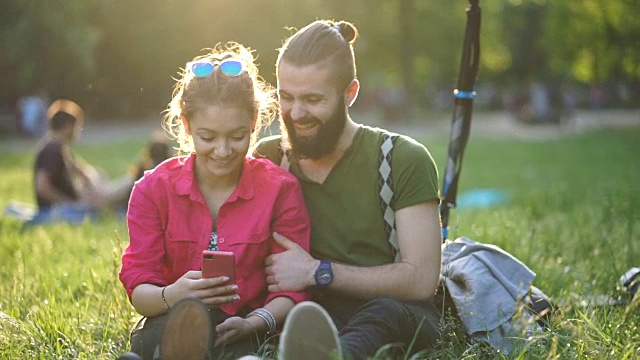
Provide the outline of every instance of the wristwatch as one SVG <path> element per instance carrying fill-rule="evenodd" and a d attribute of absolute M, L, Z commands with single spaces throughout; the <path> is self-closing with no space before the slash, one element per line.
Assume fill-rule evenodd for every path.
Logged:
<path fill-rule="evenodd" d="M 326 288 L 332 282 L 333 278 L 333 274 L 331 264 L 328 260 L 321 260 L 319 265 L 314 274 L 314 278 L 316 283 L 316 288 Z"/>

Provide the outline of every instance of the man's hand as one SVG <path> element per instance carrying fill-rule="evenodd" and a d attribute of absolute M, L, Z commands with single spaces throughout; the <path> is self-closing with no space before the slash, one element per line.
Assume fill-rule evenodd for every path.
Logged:
<path fill-rule="evenodd" d="M 302 291 L 315 284 L 314 275 L 315 271 L 319 264 L 319 261 L 310 256 L 305 250 L 296 243 L 279 234 L 274 232 L 273 237 L 276 242 L 286 250 L 283 252 L 268 256 L 265 261 L 268 287 L 268 290 L 272 292 L 293 291 Z"/>

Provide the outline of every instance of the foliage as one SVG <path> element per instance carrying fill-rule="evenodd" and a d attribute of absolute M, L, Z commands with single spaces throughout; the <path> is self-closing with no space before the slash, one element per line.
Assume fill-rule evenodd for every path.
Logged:
<path fill-rule="evenodd" d="M 5 1 L 0 19 L 0 67 L 6 77 L 0 87 L 0 104 L 12 104 L 20 96 L 39 88 L 47 89 L 51 98 L 70 97 L 102 116 L 159 113 L 169 100 L 173 78 L 181 66 L 202 49 L 223 41 L 236 40 L 256 50 L 263 77 L 274 84 L 274 62 L 282 40 L 292 33 L 286 27 L 299 28 L 318 18 L 354 21 L 362 36 L 355 46 L 360 78 L 369 92 L 380 86 L 404 87 L 407 93 L 419 97 L 426 91 L 451 90 L 456 82 L 466 18 L 464 13 L 469 1 L 325 0 L 240 1 L 230 6 L 224 2 L 207 0 L 182 1 L 157 1 L 152 4 L 122 0 L 52 2 L 39 0 Z M 529 79 L 559 78 L 576 82 L 640 81 L 640 28 L 634 16 L 639 0 L 610 1 L 594 0 L 577 1 L 511 0 L 507 1 L 479 1 L 483 12 L 480 79 L 485 83 L 516 84 Z"/>
<path fill-rule="evenodd" d="M 579 2 L 569 1 L 556 1 L 549 5 L 549 14 L 544 24 L 548 33 L 557 33 L 563 36 L 547 36 L 542 39 L 542 44 L 549 53 L 557 56 L 550 57 L 552 69 L 558 74 L 569 73 L 571 77 L 583 82 L 603 82 L 615 80 L 621 81 L 640 78 L 640 25 L 632 9 L 640 7 L 640 2 L 636 0 L 614 1 L 587 0 Z"/>
<path fill-rule="evenodd" d="M 465 235 L 477 241 L 495 244 L 515 255 L 537 273 L 536 284 L 562 305 L 563 313 L 552 322 L 550 330 L 533 335 L 511 358 L 526 359 L 637 359 L 640 345 L 640 314 L 638 304 L 618 307 L 582 305 L 571 296 L 617 293 L 616 280 L 629 267 L 638 266 L 640 229 L 640 165 L 636 159 L 640 149 L 640 130 L 636 128 L 584 134 L 562 139 L 541 141 L 492 140 L 472 137 L 465 158 L 461 192 L 475 188 L 498 188 L 509 194 L 510 201 L 504 206 L 483 209 L 463 208 L 453 211 L 451 219 L 453 236 Z M 0 218 L 0 316 L 0 337 L 0 358 L 113 359 L 127 348 L 128 332 L 137 318 L 117 278 L 121 253 L 127 242 L 126 227 L 122 218 L 107 218 L 102 221 L 75 226 L 56 224 L 26 229 L 11 218 Z M 413 358 L 466 359 L 502 359 L 507 358 L 483 344 L 469 341 L 459 323 L 448 315 L 442 340 L 436 347 Z M 31 153 L 7 152 L 0 160 L 0 208 L 11 199 L 30 201 Z M 77 151 L 89 161 L 101 165 L 113 176 L 125 169 L 143 142 L 124 139 L 110 144 L 102 143 L 80 146 Z M 413 135 L 427 145 L 442 169 L 446 152 L 446 140 L 429 137 L 427 132 L 417 132 Z M 394 349 L 391 344 L 380 351 L 380 359 L 388 358 L 385 351 Z"/>
<path fill-rule="evenodd" d="M 8 83 L 17 86 L 19 91 L 35 91 L 43 89 L 54 88 L 61 92 L 73 94 L 81 89 L 84 80 L 94 72 L 96 58 L 94 52 L 102 31 L 91 24 L 92 6 L 82 0 L 73 0 L 60 3 L 45 1 L 34 1 L 24 0 L 14 2 L 5 2 L 0 20 L 4 26 L 0 30 L 0 48 L 4 54 L 0 62 L 3 68 L 11 69 L 11 72 L 3 73 L 15 78 L 15 82 Z"/>

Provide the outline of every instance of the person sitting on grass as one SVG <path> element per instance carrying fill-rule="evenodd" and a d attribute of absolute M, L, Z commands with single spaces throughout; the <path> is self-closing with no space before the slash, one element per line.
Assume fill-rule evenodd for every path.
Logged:
<path fill-rule="evenodd" d="M 441 265 L 441 231 L 437 169 L 428 149 L 411 138 L 356 123 L 350 116 L 349 109 L 356 99 L 360 86 L 357 79 L 353 45 L 359 33 L 350 22 L 319 20 L 306 26 L 287 39 L 280 51 L 276 66 L 283 135 L 262 139 L 254 151 L 255 156 L 266 157 L 281 165 L 286 154 L 292 172 L 300 181 L 312 222 L 311 255 L 283 235 L 274 237 L 287 251 L 270 256 L 267 260 L 267 279 L 270 291 L 301 291 L 309 288 L 314 302 L 300 303 L 291 311 L 280 339 L 281 358 L 286 360 L 301 359 L 330 359 L 332 353 L 352 360 L 373 357 L 382 346 L 400 343 L 404 350 L 413 353 L 434 344 L 440 337 L 441 313 L 434 303 Z M 385 219 L 381 210 L 380 172 L 386 169 L 390 174 L 395 192 L 392 202 L 396 217 Z M 388 145 L 393 134 L 395 139 L 393 154 L 383 163 L 380 156 L 382 143 Z M 390 242 L 386 226 L 397 231 L 397 243 Z"/>
<path fill-rule="evenodd" d="M 135 180 L 139 179 L 143 176 L 145 171 L 153 169 L 162 162 L 172 156 L 172 147 L 164 133 L 161 131 L 157 131 L 152 134 L 142 151 L 136 163 L 131 165 L 130 172 Z"/>
<path fill-rule="evenodd" d="M 255 159 L 247 154 L 263 123 L 268 124 L 274 117 L 277 104 L 273 90 L 260 79 L 251 51 L 236 42 L 217 46 L 208 53 L 189 62 L 177 83 L 165 117 L 165 128 L 187 155 L 171 158 L 143 175 L 133 187 L 127 216 L 129 243 L 123 254 L 119 277 L 134 308 L 143 317 L 131 333 L 131 351 L 121 355 L 121 359 L 198 359 L 253 354 L 283 323 L 286 315 L 294 304 L 307 299 L 305 291 L 268 291 L 264 263 L 267 256 L 283 251 L 271 236 L 275 232 L 284 234 L 302 249 L 308 250 L 310 223 L 300 185 L 294 176 L 266 159 Z M 202 256 L 204 250 L 233 252 L 235 256 L 235 284 L 229 276 L 203 277 Z"/>
<path fill-rule="evenodd" d="M 73 223 L 80 223 L 87 217 L 94 217 L 100 214 L 103 210 L 116 208 L 123 200 L 128 198 L 134 180 L 129 174 L 114 182 L 110 181 L 94 167 L 82 159 L 71 151 L 71 146 L 80 136 L 84 122 L 84 112 L 78 104 L 70 100 L 62 99 L 53 102 L 47 111 L 48 125 L 48 132 L 38 143 L 34 166 L 34 187 L 38 211 L 31 223 L 36 224 L 54 221 L 67 221 Z"/>

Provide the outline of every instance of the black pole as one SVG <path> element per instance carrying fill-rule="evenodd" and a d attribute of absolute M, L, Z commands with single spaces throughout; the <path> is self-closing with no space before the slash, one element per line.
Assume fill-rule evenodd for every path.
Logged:
<path fill-rule="evenodd" d="M 450 209 L 455 208 L 457 195 L 458 184 L 464 151 L 469 137 L 471 120 L 473 108 L 473 100 L 475 96 L 474 86 L 477 78 L 480 54 L 480 36 L 481 10 L 478 4 L 479 0 L 469 0 L 470 5 L 466 8 L 467 20 L 457 87 L 454 93 L 455 99 L 453 116 L 448 150 L 448 154 L 443 183 L 443 196 L 440 208 L 440 212 L 442 224 L 443 239 L 447 239 L 448 235 L 449 215 Z"/>

